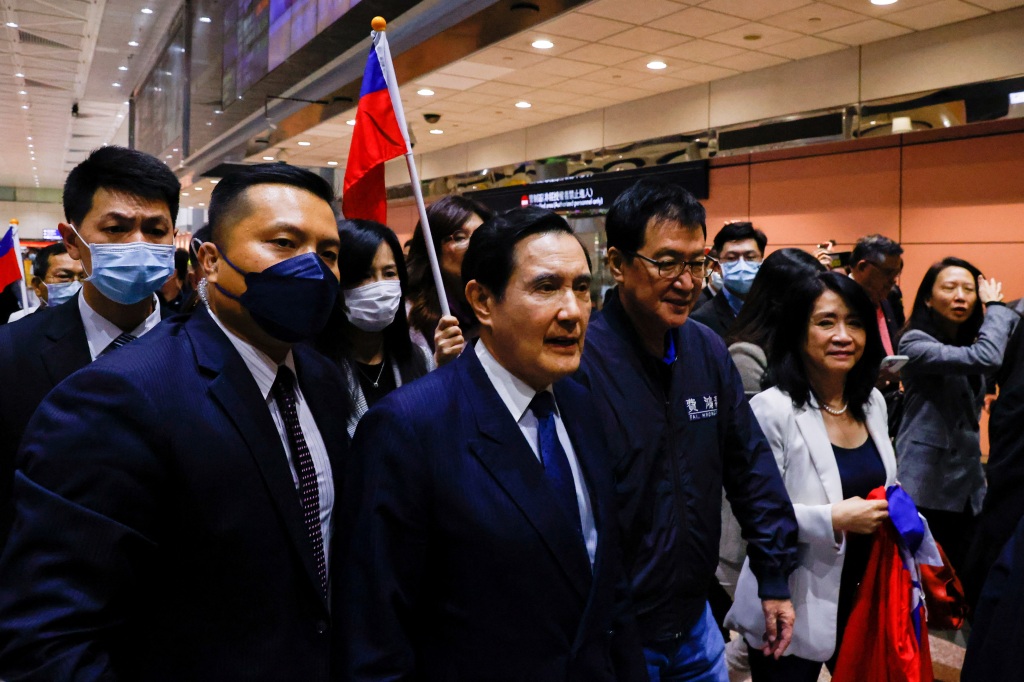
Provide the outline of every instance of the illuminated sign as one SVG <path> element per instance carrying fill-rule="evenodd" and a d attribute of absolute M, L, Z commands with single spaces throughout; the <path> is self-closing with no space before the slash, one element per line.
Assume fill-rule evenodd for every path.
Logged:
<path fill-rule="evenodd" d="M 43 228 L 42 231 L 42 239 L 47 240 L 58 241 L 62 239 L 58 229 L 56 228 Z"/>

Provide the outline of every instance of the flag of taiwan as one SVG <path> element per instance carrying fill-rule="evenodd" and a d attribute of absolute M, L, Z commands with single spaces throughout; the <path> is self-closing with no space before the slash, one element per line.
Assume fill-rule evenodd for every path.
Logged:
<path fill-rule="evenodd" d="M 0 292 L 10 284 L 22 279 L 22 274 L 20 258 L 14 247 L 14 228 L 12 225 L 0 241 Z"/>

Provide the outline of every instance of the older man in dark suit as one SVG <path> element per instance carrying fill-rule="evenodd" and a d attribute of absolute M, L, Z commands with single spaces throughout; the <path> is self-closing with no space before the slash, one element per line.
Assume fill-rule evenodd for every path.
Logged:
<path fill-rule="evenodd" d="M 468 680 L 550 682 L 607 682 L 646 679 L 635 628 L 629 616 L 619 554 L 608 456 L 588 392 L 564 378 L 578 367 L 590 309 L 590 266 L 584 250 L 562 218 L 538 208 L 523 208 L 486 222 L 474 233 L 463 266 L 467 298 L 481 324 L 480 340 L 453 363 L 392 393 L 366 414 L 355 433 L 351 487 L 344 498 L 354 506 L 344 525 L 353 538 L 345 553 L 344 618 L 350 681 L 378 680 Z"/>
<path fill-rule="evenodd" d="M 293 167 L 266 164 L 221 180 L 211 199 L 212 240 L 199 250 L 209 281 L 207 304 L 189 317 L 174 318 L 149 335 L 77 372 L 51 392 L 30 422 L 20 452 L 14 488 L 16 518 L 7 548 L 0 562 L 0 678 L 70 680 L 330 680 L 332 651 L 330 556 L 334 501 L 348 441 L 337 400 L 345 391 L 334 365 L 295 342 L 311 337 L 326 322 L 338 290 L 338 238 L 330 186 L 315 174 Z"/>

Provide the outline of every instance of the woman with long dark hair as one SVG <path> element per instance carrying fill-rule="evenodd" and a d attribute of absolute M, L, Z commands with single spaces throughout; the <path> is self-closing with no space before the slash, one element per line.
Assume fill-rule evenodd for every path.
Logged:
<path fill-rule="evenodd" d="M 986 389 L 986 377 L 1000 367 L 1010 333 L 1019 316 L 1002 304 L 1001 284 L 984 278 L 978 268 L 963 259 L 949 257 L 929 267 L 918 290 L 911 315 L 899 342 L 899 353 L 910 358 L 901 375 L 905 390 L 904 413 L 896 439 L 900 481 L 927 520 L 934 536 L 958 572 L 963 566 L 977 516 L 981 511 L 986 485 L 981 462 L 979 422 Z"/>
<path fill-rule="evenodd" d="M 433 244 L 438 259 L 451 316 L 442 320 L 439 298 L 429 261 L 422 226 L 417 224 L 408 252 L 410 310 L 409 322 L 414 331 L 420 334 L 429 348 L 434 351 L 437 364 L 443 365 L 460 354 L 466 342 L 478 337 L 478 324 L 465 298 L 461 274 L 462 261 L 471 236 L 477 227 L 493 216 L 492 212 L 481 204 L 466 197 L 451 195 L 442 198 L 427 208 L 427 212 Z"/>
<path fill-rule="evenodd" d="M 359 420 L 369 407 L 392 390 L 424 375 L 434 367 L 429 352 L 411 342 L 404 304 L 404 292 L 408 285 L 408 277 L 399 240 L 391 229 L 376 222 L 364 220 L 340 220 L 338 225 L 340 242 L 338 267 L 341 274 L 341 293 L 327 325 L 316 341 L 317 349 L 337 362 L 346 377 L 351 405 L 347 428 L 351 437 Z"/>
<path fill-rule="evenodd" d="M 874 387 L 883 353 L 874 308 L 863 289 L 848 277 L 828 271 L 795 282 L 785 298 L 769 357 L 768 377 L 772 386 L 749 401 L 772 449 L 793 506 L 798 526 L 799 564 L 788 579 L 796 616 L 791 643 L 779 660 L 767 654 L 764 619 L 755 576 L 745 562 L 726 624 L 740 632 L 746 641 L 753 682 L 816 682 L 824 663 L 832 670 L 858 585 L 864 575 L 870 552 L 871 534 L 887 516 L 887 501 L 863 499 L 876 487 L 895 483 L 896 462 L 889 438 L 885 400 Z"/>

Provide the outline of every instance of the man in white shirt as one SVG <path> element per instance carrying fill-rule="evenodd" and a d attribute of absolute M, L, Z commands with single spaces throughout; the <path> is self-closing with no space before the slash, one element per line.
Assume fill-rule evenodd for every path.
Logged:
<path fill-rule="evenodd" d="M 347 674 L 352 682 L 405 679 L 483 679 L 605 682 L 646 679 L 634 623 L 628 614 L 614 515 L 609 459 L 587 391 L 567 378 L 578 366 L 591 307 L 589 258 L 562 217 L 531 206 L 489 220 L 473 234 L 462 268 L 467 299 L 482 327 L 478 343 L 452 363 L 391 393 L 365 415 L 356 431 L 342 536 L 350 537 L 342 553 Z"/>
<path fill-rule="evenodd" d="M 81 680 L 338 680 L 331 658 L 340 648 L 332 639 L 332 540 L 334 500 L 348 446 L 343 382 L 336 366 L 301 343 L 322 329 L 338 295 L 338 240 L 330 184 L 308 170 L 270 163 L 221 179 L 210 201 L 211 240 L 199 249 L 208 281 L 204 304 L 190 316 L 177 316 L 115 353 L 104 355 L 60 384 L 41 404 L 25 433 L 14 486 L 16 520 L 0 568 L 0 677 Z"/>
<path fill-rule="evenodd" d="M 53 387 L 107 350 L 112 350 L 153 329 L 161 320 L 154 293 L 173 269 L 173 237 L 181 184 L 167 166 L 148 154 L 116 146 L 99 148 L 68 174 L 63 195 L 66 222 L 59 225 L 68 257 L 88 275 L 79 292 L 64 305 L 48 306 L 19 321 L 0 326 L 0 385 L 11 388 L 0 392 L 0 550 L 4 544 L 11 520 L 11 489 L 15 453 L 30 417 Z"/>

